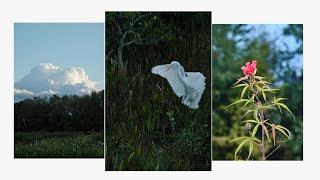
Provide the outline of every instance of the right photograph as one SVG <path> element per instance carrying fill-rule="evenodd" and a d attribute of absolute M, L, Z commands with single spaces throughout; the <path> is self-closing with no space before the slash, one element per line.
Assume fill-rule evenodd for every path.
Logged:
<path fill-rule="evenodd" d="M 213 24 L 212 29 L 212 131 L 212 154 L 213 160 L 303 160 L 303 24 Z"/>

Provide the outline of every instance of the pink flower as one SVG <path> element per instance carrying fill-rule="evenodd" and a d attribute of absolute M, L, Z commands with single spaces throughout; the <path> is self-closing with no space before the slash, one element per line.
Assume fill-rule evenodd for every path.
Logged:
<path fill-rule="evenodd" d="M 253 60 L 251 63 L 249 62 L 246 63 L 246 66 L 242 66 L 241 69 L 242 70 L 244 75 L 247 77 L 248 77 L 255 74 L 256 73 L 256 69 L 257 61 Z"/>

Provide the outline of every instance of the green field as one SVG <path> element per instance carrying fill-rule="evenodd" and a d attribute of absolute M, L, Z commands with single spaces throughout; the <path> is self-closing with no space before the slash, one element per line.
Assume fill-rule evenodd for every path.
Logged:
<path fill-rule="evenodd" d="M 56 132 L 52 133 L 46 132 L 40 131 L 42 132 L 15 132 L 15 139 L 14 154 L 15 158 L 103 158 L 104 154 L 104 147 L 103 140 L 104 142 L 104 137 L 102 133 L 93 133 L 71 132 Z"/>

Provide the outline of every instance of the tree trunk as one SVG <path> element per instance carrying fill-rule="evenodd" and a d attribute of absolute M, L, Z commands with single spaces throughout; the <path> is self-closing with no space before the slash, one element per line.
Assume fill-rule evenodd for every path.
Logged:
<path fill-rule="evenodd" d="M 118 51 L 118 59 L 119 67 L 121 70 L 125 67 L 122 66 L 124 66 L 123 59 L 123 46 L 121 42 L 120 44 L 117 51 Z"/>

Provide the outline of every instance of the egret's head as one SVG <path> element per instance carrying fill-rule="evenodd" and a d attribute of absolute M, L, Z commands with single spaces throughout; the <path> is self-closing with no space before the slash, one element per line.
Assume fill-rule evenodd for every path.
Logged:
<path fill-rule="evenodd" d="M 170 63 L 170 67 L 175 69 L 179 69 L 181 67 L 180 63 L 176 61 L 173 61 Z"/>

